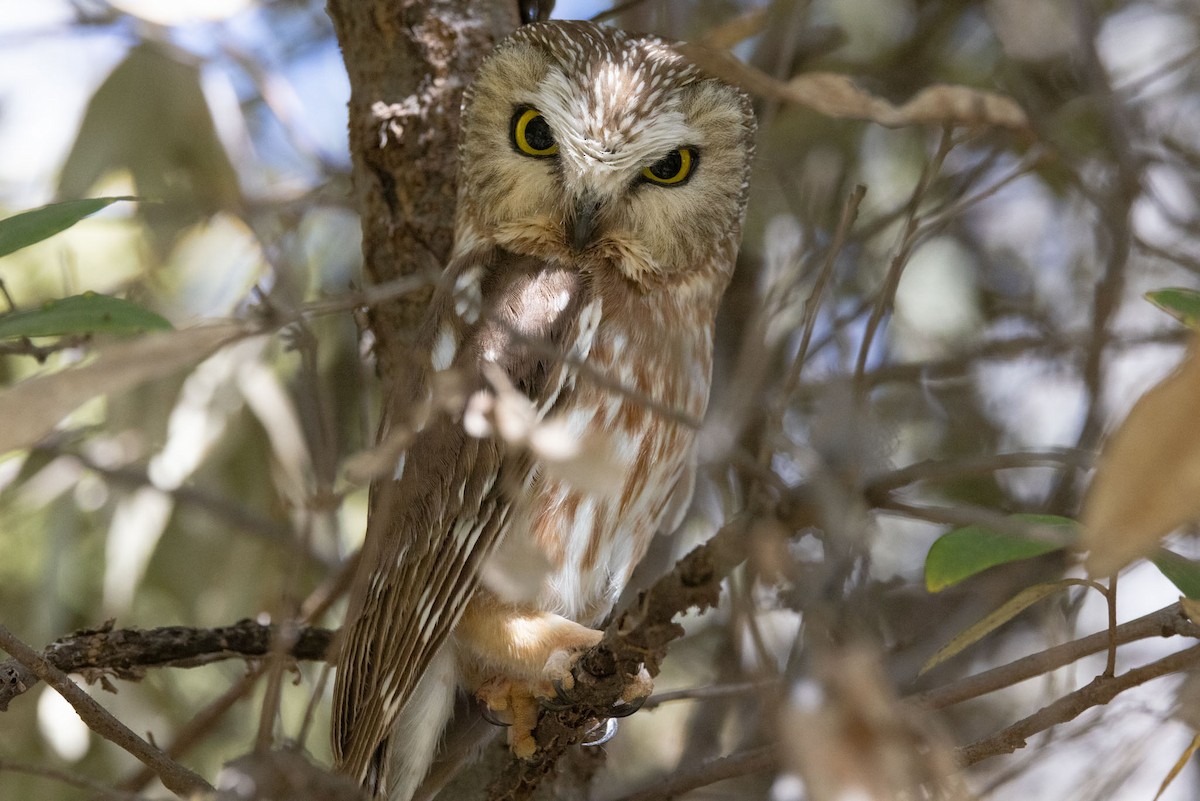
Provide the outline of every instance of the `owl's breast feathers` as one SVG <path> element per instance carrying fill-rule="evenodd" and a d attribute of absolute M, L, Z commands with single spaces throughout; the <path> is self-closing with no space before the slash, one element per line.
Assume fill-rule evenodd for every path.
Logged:
<path fill-rule="evenodd" d="M 431 355 L 432 372 L 414 383 L 425 387 L 444 384 L 431 374 L 449 370 L 460 389 L 453 404 L 438 404 L 414 437 L 397 471 L 399 480 L 379 483 L 362 562 L 375 568 L 359 576 L 352 593 L 335 688 L 333 742 L 339 769 L 363 780 L 413 687 L 457 622 L 480 580 L 482 568 L 504 536 L 527 537 L 543 552 L 550 567 L 536 600 L 541 607 L 589 624 L 606 614 L 654 534 L 689 458 L 694 430 L 680 418 L 700 418 L 706 405 L 711 369 L 712 315 L 677 298 L 642 293 L 555 262 L 482 246 L 454 260 L 430 310 L 423 336 Z M 473 409 L 505 389 L 525 395 L 538 419 L 562 421 L 579 441 L 603 454 L 599 462 L 621 474 L 608 492 L 596 492 L 590 481 L 575 485 L 542 469 L 528 448 L 496 434 L 496 419 L 486 431 L 463 429 Z M 430 389 L 397 394 L 384 419 L 411 419 L 407 401 L 430 394 Z M 674 419 L 650 408 L 679 410 Z"/>

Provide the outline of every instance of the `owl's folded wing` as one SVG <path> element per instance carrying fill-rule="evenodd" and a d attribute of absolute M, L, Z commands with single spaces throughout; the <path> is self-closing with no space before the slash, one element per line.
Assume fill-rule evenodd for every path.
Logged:
<path fill-rule="evenodd" d="M 504 535 L 515 495 L 521 492 L 533 463 L 528 452 L 495 436 L 478 438 L 465 432 L 459 410 L 437 412 L 415 437 L 405 457 L 402 477 L 377 488 L 372 520 L 341 639 L 333 711 L 333 744 L 338 769 L 364 782 L 379 749 L 424 671 L 459 619 L 478 582 L 483 564 Z M 569 388 L 567 355 L 579 349 L 580 339 L 594 333 L 599 313 L 579 275 L 542 261 L 494 250 L 468 264 L 450 265 L 449 276 L 477 276 L 477 287 L 449 281 L 432 306 L 443 319 L 433 319 L 427 329 L 435 360 L 444 359 L 466 380 L 467 394 L 495 391 L 486 376 L 489 362 L 502 370 L 506 380 L 545 414 Z M 458 292 L 474 289 L 475 311 L 446 295 L 456 283 Z"/>

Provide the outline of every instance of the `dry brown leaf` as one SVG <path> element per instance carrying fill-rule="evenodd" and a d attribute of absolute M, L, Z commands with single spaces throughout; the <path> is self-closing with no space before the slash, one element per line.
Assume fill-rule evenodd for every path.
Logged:
<path fill-rule="evenodd" d="M 5 423 L 0 428 L 0 453 L 33 445 L 52 430 L 65 417 L 85 402 L 96 396 L 129 388 L 199 361 L 223 345 L 250 333 L 241 323 L 221 323 L 181 330 L 149 334 L 134 340 L 118 342 L 98 349 L 97 357 L 83 365 L 28 379 L 0 392 L 0 419 Z"/>
<path fill-rule="evenodd" d="M 1200 518 L 1200 394 L 1200 345 L 1194 344 L 1181 366 L 1141 397 L 1103 448 L 1081 517 L 1083 528 L 1080 546 L 1090 552 L 1085 565 L 1093 576 L 1111 575 L 1134 559 L 1154 551 L 1163 536 L 1189 521 Z"/>
<path fill-rule="evenodd" d="M 753 94 L 802 105 L 832 117 L 868 120 L 892 128 L 910 125 L 992 126 L 1023 131 L 1029 130 L 1028 119 L 1018 104 L 1004 95 L 962 86 L 941 84 L 927 87 L 906 103 L 897 106 L 860 88 L 846 75 L 822 72 L 806 73 L 786 82 L 780 81 L 723 51 L 695 43 L 682 45 L 680 49 L 706 71 L 742 87 Z"/>
<path fill-rule="evenodd" d="M 1181 755 L 1162 782 L 1158 791 L 1154 797 L 1153 801 L 1157 801 L 1183 769 L 1188 764 L 1192 757 L 1200 747 L 1200 734 L 1194 736 L 1191 742 Z"/>

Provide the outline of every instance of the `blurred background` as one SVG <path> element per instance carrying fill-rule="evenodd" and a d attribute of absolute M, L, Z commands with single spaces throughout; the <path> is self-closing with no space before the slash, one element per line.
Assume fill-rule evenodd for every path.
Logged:
<path fill-rule="evenodd" d="M 1200 7 L 1192 0 L 987 0 L 875 0 L 559 2 L 554 18 L 604 17 L 618 26 L 696 41 L 757 9 L 762 15 L 733 53 L 779 80 L 816 69 L 845 74 L 874 95 L 899 104 L 934 83 L 956 84 L 1011 95 L 1028 114 L 1031 129 L 898 127 L 824 116 L 796 105 L 758 97 L 759 141 L 742 256 L 718 326 L 719 362 L 695 505 L 680 531 L 657 542 L 639 578 L 644 585 L 745 506 L 815 486 L 827 520 L 822 532 L 766 539 L 714 612 L 688 617 L 656 690 L 722 686 L 730 692 L 669 702 L 623 721 L 593 798 L 615 800 L 712 758 L 775 742 L 797 749 L 797 762 L 693 789 L 684 798 L 823 798 L 804 769 L 813 694 L 836 705 L 838 668 L 809 640 L 806 613 L 830 609 L 862 634 L 889 698 L 929 688 L 1103 628 L 1107 614 L 1100 595 L 1069 594 L 1044 602 L 966 653 L 918 679 L 919 665 L 956 633 L 1032 582 L 1082 573 L 1062 552 L 998 569 L 935 596 L 925 591 L 921 570 L 930 543 L 977 510 L 1077 515 L 1099 438 L 1182 357 L 1186 330 L 1141 297 L 1146 290 L 1196 285 L 1200 267 Z M 352 204 L 345 110 L 350 88 L 322 1 L 0 0 L 0 218 L 58 199 L 129 194 L 154 202 L 117 204 L 59 236 L 0 260 L 0 281 L 18 308 L 89 290 L 136 299 L 181 326 L 207 318 L 252 317 L 341 297 L 360 284 L 359 222 Z M 34 647 L 113 618 L 119 627 L 210 626 L 288 616 L 362 542 L 367 492 L 338 480 L 341 462 L 372 444 L 378 401 L 373 365 L 352 313 L 319 314 L 281 336 L 249 338 L 173 378 L 91 401 L 40 448 L 0 457 L 0 621 Z M 964 793 L 993 798 L 1150 799 L 1192 737 L 1172 677 L 1145 686 L 965 775 Z M 163 798 L 127 754 L 94 736 L 55 693 L 39 686 L 0 716 L 0 760 L 50 767 Z M 246 663 L 234 660 L 192 669 L 150 670 L 143 681 L 88 689 L 131 728 L 169 744 L 198 714 L 242 684 Z M 1101 656 L 946 711 L 932 741 L 966 744 L 1026 715 L 1091 679 L 1104 665 Z M 202 731 L 180 760 L 208 778 L 253 744 L 263 688 L 256 682 Z M 321 670 L 309 663 L 285 681 L 279 740 L 300 738 L 316 760 L 327 763 L 328 703 L 304 722 Z M 1122 577 L 1121 620 L 1171 604 L 1179 593 L 1145 563 Z M 90 792 L 0 768 L 0 799 L 79 799 Z M 0 356 L 4 384 L 79 361 L 81 349 L 66 349 L 42 364 L 27 356 Z M 1178 647 L 1155 639 L 1121 649 L 1122 664 L 1135 665 Z M 857 184 L 867 189 L 842 242 L 837 228 Z M 1197 798 L 1192 766 L 1162 797 Z M 338 604 L 316 622 L 335 628 L 344 609 Z"/>

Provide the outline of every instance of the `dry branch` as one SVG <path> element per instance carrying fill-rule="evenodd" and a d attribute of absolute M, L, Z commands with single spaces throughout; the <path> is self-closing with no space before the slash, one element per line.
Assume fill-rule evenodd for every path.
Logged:
<path fill-rule="evenodd" d="M 80 673 L 90 682 L 105 676 L 136 681 L 144 677 L 147 669 L 155 667 L 193 667 L 230 658 L 254 658 L 268 655 L 279 627 L 262 625 L 250 620 L 243 620 L 230 626 L 213 628 L 167 627 L 145 630 L 112 628 L 111 622 L 98 629 L 77 632 L 52 643 L 40 658 L 62 673 Z M 5 711 L 10 701 L 36 684 L 40 677 L 20 659 L 12 659 L 0 664 L 0 711 Z M 303 627 L 298 630 L 295 644 L 289 653 L 297 660 L 323 660 L 334 633 L 326 629 Z"/>
<path fill-rule="evenodd" d="M 1115 677 L 1099 676 L 1083 688 L 1062 697 L 1035 713 L 990 736 L 957 750 L 956 755 L 961 765 L 969 766 L 993 756 L 1011 753 L 1025 746 L 1029 738 L 1056 725 L 1072 720 L 1090 708 L 1106 705 L 1120 693 L 1154 679 L 1200 665 L 1200 645 L 1175 653 Z"/>
<path fill-rule="evenodd" d="M 691 790 L 708 786 L 724 780 L 763 772 L 774 769 L 778 762 L 778 754 L 773 746 L 763 746 L 725 757 L 713 759 L 697 767 L 690 766 L 640 791 L 621 797 L 618 801 L 666 801 Z"/>
<path fill-rule="evenodd" d="M 166 787 L 177 794 L 186 797 L 194 793 L 213 789 L 202 777 L 171 759 L 119 721 L 72 681 L 67 675 L 14 636 L 4 626 L 0 626 L 0 648 L 12 655 L 23 666 L 52 687 L 67 700 L 91 730 L 125 750 L 155 772 Z"/>
<path fill-rule="evenodd" d="M 1112 631 L 1102 631 L 1022 658 L 998 667 L 913 696 L 911 700 L 926 708 L 939 709 L 982 696 L 1049 672 L 1106 649 L 1111 641 L 1121 644 L 1156 636 L 1166 637 L 1180 635 L 1195 637 L 1200 636 L 1200 627 L 1188 620 L 1178 603 L 1164 608 L 1118 626 Z"/>

